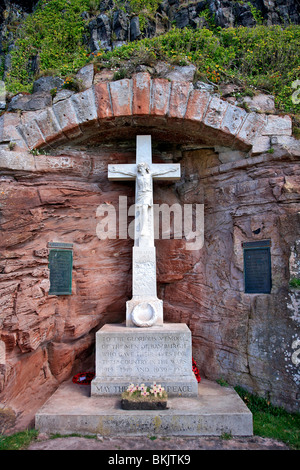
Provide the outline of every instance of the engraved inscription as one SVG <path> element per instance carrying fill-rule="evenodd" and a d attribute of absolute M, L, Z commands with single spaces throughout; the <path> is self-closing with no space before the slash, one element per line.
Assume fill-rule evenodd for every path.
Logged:
<path fill-rule="evenodd" d="M 259 248 L 255 249 L 244 249 L 244 260 L 245 282 L 245 293 L 270 293 L 271 289 L 271 273 L 270 252 L 270 248 Z"/>
<path fill-rule="evenodd" d="M 134 266 L 133 291 L 139 293 L 139 295 L 146 295 L 150 292 L 152 292 L 156 285 L 156 277 L 155 264 L 150 262 L 141 263 L 136 261 L 133 266 Z"/>
<path fill-rule="evenodd" d="M 133 377 L 144 375 L 155 378 L 162 376 L 170 376 L 174 375 L 179 376 L 190 374 L 191 353 L 190 346 L 190 341 L 188 337 L 176 334 L 158 335 L 140 335 L 122 336 L 115 337 L 103 335 L 101 345 L 98 349 L 98 358 L 97 362 L 98 368 L 97 375 L 104 377 L 117 377 L 124 374 Z"/>
<path fill-rule="evenodd" d="M 71 294 L 72 286 L 72 268 L 73 254 L 72 250 L 56 249 L 50 249 L 49 256 L 50 282 L 50 287 L 49 294 L 56 295 L 67 295 Z"/>

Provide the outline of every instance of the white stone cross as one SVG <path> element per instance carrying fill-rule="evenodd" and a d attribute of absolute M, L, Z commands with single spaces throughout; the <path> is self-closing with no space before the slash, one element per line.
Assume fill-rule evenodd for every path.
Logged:
<path fill-rule="evenodd" d="M 152 156 L 151 135 L 141 135 L 137 137 L 136 164 L 124 164 L 108 165 L 108 178 L 111 180 L 136 180 L 135 221 L 135 231 L 133 253 L 133 287 L 132 291 L 133 299 L 127 302 L 126 321 L 126 326 L 136 326 L 145 327 L 163 324 L 162 301 L 157 298 L 156 289 L 156 261 L 154 241 L 153 198 L 153 179 L 172 180 L 176 180 L 180 179 L 180 164 L 156 164 L 152 163 Z"/>
<path fill-rule="evenodd" d="M 176 180 L 180 179 L 180 164 L 153 164 L 152 161 L 151 135 L 137 136 L 136 164 L 126 164 L 108 165 L 108 178 L 111 180 L 136 180 L 135 223 L 135 229 L 134 246 L 154 246 L 153 209 L 153 179 L 168 180 Z"/>

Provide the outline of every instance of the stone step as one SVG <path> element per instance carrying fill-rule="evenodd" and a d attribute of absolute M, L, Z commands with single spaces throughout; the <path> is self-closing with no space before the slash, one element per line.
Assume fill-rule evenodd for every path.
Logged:
<path fill-rule="evenodd" d="M 159 411 L 153 410 L 146 411 L 121 409 L 121 397 L 111 396 L 90 396 L 90 386 L 64 382 L 36 414 L 35 419 L 35 426 L 41 433 L 59 433 L 63 435 L 74 433 L 85 435 L 99 434 L 103 436 L 207 436 L 220 436 L 225 433 L 235 436 L 253 436 L 252 414 L 232 387 L 223 387 L 213 382 L 203 379 L 198 385 L 199 393 L 197 398 L 172 397 L 168 399 L 168 409 Z"/>

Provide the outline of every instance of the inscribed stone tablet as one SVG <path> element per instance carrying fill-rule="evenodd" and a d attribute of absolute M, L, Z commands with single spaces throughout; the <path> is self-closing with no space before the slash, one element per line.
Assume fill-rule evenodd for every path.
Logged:
<path fill-rule="evenodd" d="M 49 294 L 56 295 L 70 295 L 72 292 L 72 272 L 73 254 L 72 250 L 68 249 L 50 249 L 49 256 L 50 282 L 50 287 Z"/>
<path fill-rule="evenodd" d="M 271 243 L 268 241 L 262 241 L 260 242 L 249 242 L 243 244 L 244 252 L 244 267 L 245 289 L 245 293 L 270 293 L 272 285 L 271 278 L 271 263 L 270 246 L 266 246 Z"/>

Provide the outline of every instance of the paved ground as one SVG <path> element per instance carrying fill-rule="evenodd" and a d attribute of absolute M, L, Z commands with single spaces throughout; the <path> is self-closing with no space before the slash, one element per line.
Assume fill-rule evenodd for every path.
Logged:
<path fill-rule="evenodd" d="M 81 437 L 70 437 L 51 439 L 46 435 L 40 433 L 39 440 L 33 443 L 29 446 L 28 450 L 94 450 L 117 451 L 123 450 L 130 451 L 150 450 L 151 451 L 167 451 L 171 450 L 182 451 L 187 450 L 191 451 L 198 450 L 290 450 L 286 445 L 273 439 L 263 438 L 257 436 L 241 438 L 232 438 L 227 440 L 215 437 L 188 438 L 186 437 L 161 438 L 151 439 L 147 437 L 131 437 L 105 438 L 99 437 L 96 439 Z"/>

